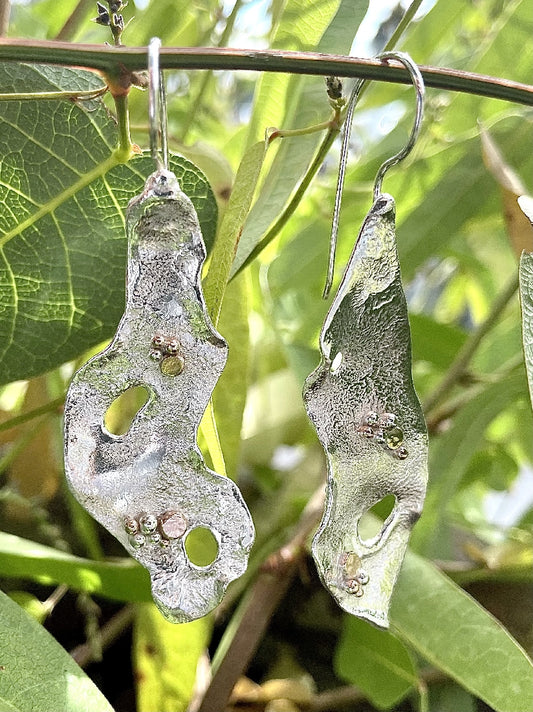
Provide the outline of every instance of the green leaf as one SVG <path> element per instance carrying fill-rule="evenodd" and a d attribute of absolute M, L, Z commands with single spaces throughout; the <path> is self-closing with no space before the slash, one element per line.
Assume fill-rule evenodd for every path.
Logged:
<path fill-rule="evenodd" d="M 244 223 L 252 201 L 261 169 L 268 147 L 268 139 L 253 144 L 246 152 L 239 166 L 228 205 L 224 213 L 221 226 L 215 243 L 208 273 L 203 285 L 206 304 L 214 324 L 217 325 L 225 290 L 229 277 L 232 263 L 242 232 Z"/>
<path fill-rule="evenodd" d="M 436 685 L 432 685 L 428 687 L 429 704 L 429 710 L 439 710 L 439 712 L 477 712 L 477 707 L 475 698 L 461 687 L 451 682 L 446 682 Z"/>
<path fill-rule="evenodd" d="M 421 557 L 409 552 L 406 558 L 393 595 L 390 617 L 392 624 L 402 638 L 427 660 L 453 678 L 469 691 L 482 699 L 497 712 L 529 712 L 533 707 L 533 664 L 524 651 L 505 629 L 490 614 L 435 567 Z"/>
<path fill-rule="evenodd" d="M 458 412 L 454 419 L 453 424 L 445 433 L 430 442 L 429 472 L 430 476 L 428 493 L 421 519 L 414 530 L 411 539 L 411 546 L 429 555 L 446 558 L 449 554 L 446 537 L 443 532 L 442 525 L 446 515 L 446 509 L 458 487 L 467 469 L 472 457 L 477 450 L 487 427 L 493 419 L 524 394 L 525 390 L 524 375 L 521 371 L 498 382 L 489 385 Z"/>
<path fill-rule="evenodd" d="M 481 161 L 479 140 L 461 143 L 457 142 L 434 160 L 429 171 L 426 161 L 420 161 L 405 172 L 391 175 L 388 190 L 398 197 L 398 242 L 403 275 L 407 278 L 412 277 L 416 269 L 430 257 L 446 248 L 454 236 L 460 234 L 466 223 L 472 219 L 473 210 L 486 217 L 495 213 L 501 215 L 501 210 L 497 188 Z M 531 132 L 531 125 L 524 121 L 513 121 L 514 130 L 499 135 L 498 142 L 506 156 L 513 157 L 520 153 Z M 405 199 L 414 207 L 411 211 L 405 204 Z"/>
<path fill-rule="evenodd" d="M 504 490 L 509 488 L 514 480 L 518 473 L 518 464 L 508 451 L 503 446 L 498 443 L 487 443 L 483 450 L 478 451 L 471 459 L 467 469 L 460 483 L 461 488 L 467 487 L 477 481 L 482 482 L 485 487 L 495 490 Z"/>
<path fill-rule="evenodd" d="M 0 615 L 2 622 L 0 629 L 1 670 L 0 675 L 0 709 L 4 712 L 48 712 L 52 710 L 74 712 L 113 712 L 112 708 L 102 694 L 68 654 L 46 630 L 4 593 L 0 591 Z"/>
<path fill-rule="evenodd" d="M 449 367 L 466 339 L 466 334 L 461 330 L 451 325 L 440 323 L 426 314 L 409 314 L 413 351 L 413 360 L 424 360 L 443 370 Z"/>
<path fill-rule="evenodd" d="M 126 165 L 118 165 L 114 155 L 115 127 L 102 102 L 92 102 L 82 105 L 69 101 L 2 102 L 0 125 L 0 201 L 3 205 L 0 224 L 0 384 L 42 373 L 78 355 L 112 335 L 123 311 L 126 246 L 123 212 L 129 200 L 142 190 L 145 177 L 155 169 L 149 157 L 136 158 Z M 90 73 L 62 68 L 9 64 L 1 64 L 0 85 L 3 91 L 81 90 L 100 85 Z M 180 157 L 174 157 L 170 165 L 197 209 L 206 242 L 211 244 L 216 228 L 216 201 L 204 177 L 192 164 Z"/>
<path fill-rule="evenodd" d="M 100 595 L 114 600 L 139 602 L 151 600 L 149 576 L 145 570 L 133 560 L 124 558 L 113 561 L 97 562 L 71 555 L 20 537 L 0 532 L 0 576 L 27 579 L 50 585 L 65 584 L 77 591 Z"/>
<path fill-rule="evenodd" d="M 343 0 L 339 3 L 320 0 L 288 0 L 272 45 L 282 49 L 315 50 L 319 52 L 348 53 L 358 26 L 366 13 L 368 2 L 361 0 Z M 303 136 L 283 139 L 262 187 L 260 194 L 250 213 L 245 225 L 232 269 L 232 275 L 243 265 L 270 226 L 280 214 L 297 184 L 304 174 L 322 137 L 321 132 Z M 323 79 L 317 78 L 292 77 L 264 74 L 257 91 L 250 129 L 251 141 L 271 126 L 286 129 L 311 126 L 327 119 L 329 111 Z M 283 116 L 278 108 L 285 104 L 288 108 Z"/>
<path fill-rule="evenodd" d="M 524 356 L 530 394 L 530 398 L 533 403 L 533 253 L 523 252 L 520 259 L 519 274 L 519 286 L 522 316 L 522 332 Z"/>
<path fill-rule="evenodd" d="M 219 435 L 228 476 L 236 480 L 241 444 L 241 430 L 249 379 L 249 364 L 248 283 L 246 275 L 240 275 L 228 285 L 225 296 L 219 326 L 228 343 L 229 351 L 228 361 L 213 394 L 213 401 L 216 419 L 219 426 Z"/>
<path fill-rule="evenodd" d="M 137 607 L 134 624 L 134 636 L 133 649 L 138 712 L 186 712 L 191 698 L 199 659 L 209 643 L 212 627 L 212 617 L 205 617 L 186 624 L 174 624 L 165 620 L 154 604 L 144 604 Z"/>
<path fill-rule="evenodd" d="M 410 656 L 404 645 L 390 632 L 376 629 L 368 623 L 351 616 L 344 615 L 342 633 L 335 655 L 334 663 L 336 672 L 340 677 L 360 688 L 371 703 L 381 709 L 391 708 L 402 699 L 417 682 L 417 675 Z"/>

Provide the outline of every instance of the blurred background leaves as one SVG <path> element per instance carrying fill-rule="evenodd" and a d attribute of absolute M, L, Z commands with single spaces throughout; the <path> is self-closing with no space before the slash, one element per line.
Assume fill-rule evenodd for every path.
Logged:
<path fill-rule="evenodd" d="M 412 328 L 415 384 L 425 406 L 431 442 L 430 481 L 426 510 L 415 531 L 393 604 L 391 633 L 382 633 L 341 613 L 322 588 L 304 551 L 266 633 L 252 630 L 258 646 L 246 673 L 254 682 L 240 679 L 229 704 L 250 710 L 369 709 L 530 712 L 531 667 L 523 651 L 533 652 L 532 556 L 533 490 L 532 416 L 523 361 L 516 274 L 520 248 L 532 246 L 533 231 L 514 209 L 514 191 L 533 192 L 532 109 L 478 96 L 428 89 L 425 121 L 420 140 L 408 162 L 388 174 L 384 186 L 397 202 L 399 251 Z M 249 572 L 231 588 L 220 611 L 192 630 L 165 626 L 150 606 L 146 577 L 107 534 L 86 517 L 64 488 L 62 473 L 61 399 L 74 369 L 111 335 L 120 316 L 125 258 L 122 211 L 143 182 L 136 163 L 112 169 L 113 191 L 95 187 L 57 218 L 66 245 L 91 243 L 86 260 L 80 249 L 76 272 L 89 283 L 95 321 L 72 332 L 68 347 L 49 319 L 51 299 L 42 292 L 30 311 L 20 311 L 26 324 L 2 369 L 0 399 L 0 572 L 3 588 L 43 618 L 41 605 L 64 583 L 69 587 L 46 610 L 44 624 L 68 651 L 84 647 L 76 656 L 117 710 L 179 710 L 198 703 L 208 684 L 220 685 L 217 666 L 210 670 L 204 647 L 213 655 L 224 633 L 219 661 L 236 643 L 258 571 L 269 555 L 291 539 L 307 502 L 323 483 L 324 461 L 300 401 L 301 384 L 318 361 L 317 338 L 328 304 L 322 301 L 338 154 L 336 143 L 294 214 L 262 252 L 226 289 L 219 328 L 231 345 L 228 367 L 214 395 L 214 408 L 228 473 L 237 480 L 251 508 L 258 534 Z M 246 151 L 269 127 L 298 128 L 329 119 L 330 111 L 322 78 L 201 71 L 167 73 L 170 147 L 201 168 L 214 193 L 196 168 L 189 195 L 198 184 L 210 207 L 202 224 L 206 239 L 214 235 L 217 203 L 219 235 L 236 173 Z M 330 0 L 136 1 L 124 8 L 126 45 L 143 45 L 155 34 L 167 45 L 269 47 L 371 55 L 382 48 L 402 18 L 407 3 Z M 425 1 L 397 45 L 421 64 L 446 66 L 531 82 L 533 17 L 529 0 Z M 14 102 L 2 103 L 1 176 L 8 188 L 30 184 L 57 195 L 72 183 L 72 169 L 100 171 L 117 139 L 108 98 L 105 104 L 31 102 L 14 111 Z M 378 165 L 404 143 L 412 122 L 414 99 L 412 88 L 374 82 L 356 110 L 340 226 L 336 284 L 371 201 L 371 188 Z M 262 159 L 261 174 L 235 185 L 234 206 L 254 205 L 243 227 L 242 214 L 229 212 L 224 229 L 229 246 L 242 234 L 236 265 L 260 242 L 290 199 L 323 136 L 314 134 L 273 141 Z M 88 21 L 96 14 L 92 1 L 13 3 L 9 36 L 103 43 L 110 40 L 104 28 Z M 52 275 L 67 252 L 53 232 L 40 228 L 31 239 L 11 240 L 3 286 L 10 292 L 9 265 L 28 286 L 40 281 L 54 298 Z M 0 91 L 23 90 L 23 75 L 65 87 L 96 86 L 102 81 L 78 70 L 3 67 Z M 132 89 L 130 103 L 134 142 L 147 149 L 147 93 Z M 30 131 L 47 150 L 60 139 L 61 159 L 50 172 L 34 169 L 35 149 L 19 138 Z M 0 222 L 10 231 L 36 209 L 19 198 L 2 209 Z M 94 250 L 111 273 L 95 281 Z M 9 303 L 3 300 L 0 329 L 10 328 Z M 37 632 L 29 627 L 26 640 L 30 649 L 41 645 Z M 131 614 L 117 602 L 144 602 Z M 11 609 L 9 601 L 2 610 L 6 622 Z"/>

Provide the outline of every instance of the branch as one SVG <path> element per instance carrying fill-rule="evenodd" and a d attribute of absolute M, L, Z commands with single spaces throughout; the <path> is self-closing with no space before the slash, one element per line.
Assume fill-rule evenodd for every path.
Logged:
<path fill-rule="evenodd" d="M 316 527 L 323 510 L 325 489 L 322 484 L 309 501 L 300 518 L 295 533 L 289 542 L 267 559 L 248 595 L 239 606 L 220 643 L 213 661 L 213 677 L 197 712 L 208 712 L 225 709 L 227 702 L 238 679 L 245 671 L 264 634 L 271 617 L 282 600 L 306 552 L 305 543 L 311 531 Z"/>
<path fill-rule="evenodd" d="M 90 7 L 92 7 L 96 4 L 91 0 L 79 0 L 78 3 L 55 38 L 58 41 L 65 41 L 72 40 L 84 22 Z"/>
<path fill-rule="evenodd" d="M 135 606 L 130 604 L 122 608 L 108 621 L 103 625 L 99 632 L 100 643 L 102 651 L 109 647 L 116 639 L 120 637 L 125 630 L 129 628 L 134 618 L 135 610 Z M 80 667 L 84 668 L 94 660 L 93 651 L 93 647 L 90 642 L 86 642 L 75 647 L 70 653 L 71 657 L 77 662 Z"/>
<path fill-rule="evenodd" d="M 255 50 L 224 48 L 195 48 L 165 48 L 161 50 L 160 65 L 162 69 L 198 70 L 202 69 L 264 71 L 314 75 L 352 77 L 406 84 L 412 84 L 408 71 L 401 65 L 390 61 L 386 64 L 374 59 L 352 57 L 317 53 L 274 50 Z M 134 72 L 147 68 L 147 49 L 143 47 L 130 47 L 110 48 L 98 45 L 78 44 L 74 45 L 64 42 L 0 39 L 0 61 L 36 62 L 85 67 L 105 73 L 117 72 L 119 68 Z M 504 79 L 446 68 L 426 66 L 419 66 L 427 87 L 485 96 L 533 106 L 533 86 Z"/>
<path fill-rule="evenodd" d="M 497 322 L 502 313 L 518 289 L 518 274 L 513 276 L 503 290 L 496 298 L 486 319 L 470 334 L 443 378 L 434 391 L 430 393 L 423 403 L 424 412 L 428 414 L 437 406 L 452 388 L 465 374 L 472 358 L 483 339 L 490 331 Z"/>
<path fill-rule="evenodd" d="M 345 686 L 319 693 L 314 697 L 309 708 L 309 712 L 329 712 L 333 710 L 340 710 L 345 708 L 351 710 L 357 705 L 369 699 L 360 689 L 354 686 Z M 419 677 L 421 682 L 425 685 L 435 685 L 444 682 L 450 678 L 442 671 L 432 668 L 421 671 Z"/>
<path fill-rule="evenodd" d="M 10 13 L 10 8 L 11 4 L 10 0 L 0 0 L 0 36 L 5 36 L 7 33 L 9 25 Z"/>

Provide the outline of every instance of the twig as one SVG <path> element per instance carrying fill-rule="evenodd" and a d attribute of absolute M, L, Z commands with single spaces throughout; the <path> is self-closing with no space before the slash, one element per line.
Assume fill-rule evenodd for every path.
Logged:
<path fill-rule="evenodd" d="M 295 211 L 300 203 L 303 196 L 315 175 L 322 165 L 333 143 L 339 132 L 340 128 L 338 121 L 330 121 L 328 130 L 317 150 L 311 164 L 302 178 L 289 202 L 273 225 L 268 230 L 262 239 L 254 248 L 246 258 L 242 264 L 232 271 L 231 280 L 238 274 L 259 255 L 262 250 L 273 240 Z"/>
<path fill-rule="evenodd" d="M 411 85 L 412 81 L 408 71 L 401 64 L 390 61 L 386 64 L 374 59 L 308 52 L 222 48 L 173 47 L 161 49 L 160 62 L 161 69 L 176 69 L 189 70 L 202 69 L 280 72 L 325 76 L 354 77 Z M 107 48 L 100 45 L 76 44 L 62 42 L 19 39 L 0 39 L 0 61 L 21 61 L 80 66 L 106 73 L 118 72 L 117 65 L 130 71 L 144 70 L 147 65 L 147 47 L 133 47 Z M 447 68 L 419 65 L 426 86 L 441 89 L 485 96 L 533 106 L 533 86 L 505 79 Z"/>
<path fill-rule="evenodd" d="M 68 591 L 69 589 L 66 584 L 61 584 L 56 587 L 52 593 L 43 603 L 43 607 L 46 611 L 47 616 L 51 615 L 54 609 Z"/>
<path fill-rule="evenodd" d="M 213 661 L 213 678 L 197 712 L 210 712 L 224 709 L 236 682 L 245 671 L 263 636 L 271 617 L 283 598 L 298 568 L 300 562 L 305 553 L 305 543 L 310 533 L 315 527 L 322 513 L 324 501 L 324 488 L 322 485 L 312 497 L 303 512 L 294 535 L 289 542 L 265 562 L 249 594 L 238 608 L 223 637 Z"/>
<path fill-rule="evenodd" d="M 352 707 L 368 699 L 360 689 L 354 686 L 344 686 L 335 689 L 326 691 L 315 695 L 308 710 L 310 712 L 336 712 L 345 707 Z M 437 684 L 445 681 L 449 678 L 442 671 L 430 668 L 432 669 L 423 670 L 420 674 L 420 681 L 425 685 Z"/>
<path fill-rule="evenodd" d="M 518 353 L 506 363 L 506 367 L 493 373 L 488 377 L 483 378 L 478 376 L 475 384 L 443 402 L 442 404 L 433 408 L 426 418 L 427 429 L 430 434 L 438 431 L 442 423 L 450 418 L 467 403 L 468 403 L 482 391 L 485 382 L 495 383 L 507 379 L 513 372 L 517 368 L 523 366 L 524 358 L 522 353 Z"/>
<path fill-rule="evenodd" d="M 45 414 L 55 411 L 59 414 L 62 408 L 65 398 L 64 394 L 63 396 L 57 398 L 44 405 L 12 418 L 0 424 L 0 432 L 5 431 Z"/>
<path fill-rule="evenodd" d="M 486 319 L 478 328 L 473 331 L 464 344 L 440 383 L 424 402 L 424 411 L 428 414 L 444 397 L 451 389 L 465 374 L 469 363 L 483 339 L 493 327 L 518 288 L 518 275 L 514 275 L 503 291 L 499 294 L 493 304 L 490 312 Z"/>
<path fill-rule="evenodd" d="M 112 644 L 131 624 L 134 617 L 135 609 L 135 605 L 127 605 L 120 610 L 117 614 L 104 624 L 100 630 L 100 640 L 101 650 L 104 650 Z M 70 653 L 71 657 L 83 668 L 93 661 L 93 647 L 89 641 L 75 647 Z"/>

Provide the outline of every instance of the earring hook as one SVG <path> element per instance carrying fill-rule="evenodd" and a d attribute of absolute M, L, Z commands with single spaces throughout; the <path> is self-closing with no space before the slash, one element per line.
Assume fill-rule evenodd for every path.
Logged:
<path fill-rule="evenodd" d="M 155 37 L 150 40 L 148 48 L 149 99 L 149 126 L 151 155 L 156 164 L 158 169 L 168 169 L 167 117 L 165 87 L 162 73 L 160 69 L 159 55 L 161 46 L 161 40 Z"/>
<path fill-rule="evenodd" d="M 425 89 L 424 80 L 417 65 L 406 52 L 384 52 L 375 58 L 385 61 L 393 59 L 401 63 L 409 71 L 416 94 L 416 107 L 414 123 L 407 144 L 399 152 L 384 162 L 377 171 L 373 192 L 373 198 L 374 202 L 380 194 L 384 177 L 389 168 L 397 164 L 409 155 L 415 144 L 419 134 L 423 116 Z M 327 276 L 323 294 L 324 300 L 328 297 L 333 281 L 340 212 L 346 169 L 351 128 L 354 110 L 362 88 L 367 80 L 359 80 L 354 86 L 350 95 L 345 120 L 340 156 L 331 234 Z"/>
<path fill-rule="evenodd" d="M 380 167 L 376 176 L 374 187 L 373 197 L 375 201 L 381 192 L 382 185 L 384 177 L 389 168 L 397 164 L 406 158 L 412 150 L 418 138 L 423 116 L 425 89 L 424 81 L 420 71 L 417 65 L 407 53 L 399 52 L 386 52 L 377 56 L 382 60 L 394 59 L 402 64 L 408 70 L 412 80 L 413 85 L 416 91 L 416 106 L 415 117 L 411 132 L 407 143 L 402 150 L 384 162 Z"/>

